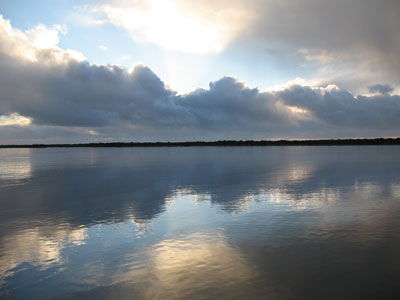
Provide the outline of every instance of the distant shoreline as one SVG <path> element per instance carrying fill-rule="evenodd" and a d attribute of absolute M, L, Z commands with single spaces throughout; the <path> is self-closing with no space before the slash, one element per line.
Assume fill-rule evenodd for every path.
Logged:
<path fill-rule="evenodd" d="M 63 144 L 41 144 L 19 145 L 0 145 L 0 148 L 53 148 L 57 147 L 60 148 L 83 147 L 187 147 L 210 146 L 335 146 L 358 145 L 400 145 L 400 138 L 378 138 L 370 139 L 364 138 L 366 139 L 330 139 L 308 140 L 229 140 L 207 141 L 168 142 L 120 142 L 98 143 Z"/>

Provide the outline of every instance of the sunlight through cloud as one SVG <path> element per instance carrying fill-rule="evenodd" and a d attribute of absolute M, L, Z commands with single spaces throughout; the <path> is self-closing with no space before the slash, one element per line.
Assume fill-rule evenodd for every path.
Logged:
<path fill-rule="evenodd" d="M 130 2 L 119 2 L 115 4 L 108 4 L 92 9 L 96 13 L 104 14 L 107 21 L 119 27 L 121 27 L 129 31 L 134 39 L 141 40 L 155 44 L 167 50 L 199 54 L 212 53 L 217 53 L 223 51 L 225 47 L 238 32 L 241 26 L 247 19 L 247 13 L 240 10 L 235 10 L 231 8 L 211 14 L 204 15 L 199 15 L 197 11 L 192 9 L 185 10 L 180 7 L 177 2 L 166 0 L 154 0 L 147 2 L 142 1 Z M 97 22 L 91 22 L 93 25 Z"/>

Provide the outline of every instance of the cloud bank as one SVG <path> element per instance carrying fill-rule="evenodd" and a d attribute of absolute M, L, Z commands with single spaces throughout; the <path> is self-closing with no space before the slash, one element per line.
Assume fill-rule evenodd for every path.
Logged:
<path fill-rule="evenodd" d="M 357 95 L 333 85 L 322 87 L 291 85 L 275 91 L 263 91 L 249 87 L 234 77 L 226 77 L 210 83 L 209 89 L 198 89 L 188 94 L 180 95 L 167 87 L 151 69 L 143 65 L 137 65 L 132 70 L 110 65 L 94 65 L 84 60 L 80 54 L 72 50 L 65 51 L 54 45 L 39 46 L 27 33 L 13 29 L 8 21 L 0 17 L 0 133 L 1 143 L 62 142 L 104 141 L 117 140 L 142 141 L 238 139 L 293 138 L 323 138 L 389 136 L 397 135 L 400 128 L 400 96 L 391 94 L 390 86 L 382 85 L 372 86 L 370 90 L 377 93 L 367 96 Z M 52 30 L 53 40 L 58 40 L 54 33 L 62 31 L 58 26 L 52 29 L 37 27 L 47 31 Z"/>

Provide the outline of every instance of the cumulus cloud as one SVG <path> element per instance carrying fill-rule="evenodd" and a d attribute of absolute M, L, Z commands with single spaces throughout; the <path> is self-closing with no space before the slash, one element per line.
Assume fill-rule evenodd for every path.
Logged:
<path fill-rule="evenodd" d="M 18 134 L 25 143 L 42 138 L 48 141 L 60 141 L 143 140 L 170 140 L 235 139 L 335 137 L 393 135 L 400 129 L 400 96 L 383 93 L 370 96 L 357 96 L 336 86 L 314 87 L 292 84 L 277 91 L 263 91 L 249 87 L 234 77 L 226 77 L 210 83 L 209 89 L 198 89 L 182 96 L 167 87 L 151 69 L 143 65 L 138 65 L 131 71 L 118 66 L 95 65 L 79 60 L 68 52 L 57 48 L 41 48 L 31 42 L 26 33 L 13 29 L 7 21 L 0 17 L 0 46 L 0 59 L 0 115 L 3 121 L 9 116 L 13 116 L 14 123 L 4 126 L 0 125 L 0 136 L 5 137 L 1 141 L 17 140 Z M 28 56 L 20 49 L 29 49 Z M 30 122 L 15 122 L 16 119 Z"/>
<path fill-rule="evenodd" d="M 358 128 L 381 129 L 400 128 L 400 96 L 396 95 L 392 96 L 387 95 L 365 96 L 355 96 L 348 91 L 342 90 L 335 86 L 329 86 L 325 88 L 321 88 L 298 86 L 293 86 L 277 93 L 277 96 L 281 98 L 286 104 L 302 108 L 311 112 L 317 118 L 321 121 L 344 128 Z"/>
<path fill-rule="evenodd" d="M 65 26 L 64 27 L 60 25 L 56 25 L 51 28 L 49 28 L 42 24 L 40 24 L 34 28 L 27 31 L 25 33 L 28 38 L 32 43 L 34 45 L 39 48 L 56 48 L 59 42 L 59 33 L 66 34 L 67 30 Z"/>
<path fill-rule="evenodd" d="M 69 49 L 65 51 L 61 50 L 58 46 L 59 38 L 59 34 L 66 34 L 66 26 L 56 25 L 50 28 L 49 28 L 42 24 L 24 32 L 18 29 L 13 28 L 9 20 L 4 19 L 0 13 L 0 54 L 8 56 L 11 59 L 15 59 L 34 62 L 38 62 L 42 64 L 46 63 L 46 59 L 50 59 L 49 63 L 56 61 L 59 63 L 65 62 L 70 58 L 81 61 L 85 60 L 83 54 L 75 50 Z"/>

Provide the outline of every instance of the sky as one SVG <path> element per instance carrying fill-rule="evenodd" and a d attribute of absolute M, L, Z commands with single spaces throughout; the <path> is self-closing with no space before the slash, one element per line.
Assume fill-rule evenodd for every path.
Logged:
<path fill-rule="evenodd" d="M 73 0 L 0 0 L 0 144 L 105 142 L 110 141 L 181 141 L 235 139 L 298 139 L 388 137 L 400 136 L 400 1 L 396 0 L 245 0 L 113 0 L 109 1 Z"/>

